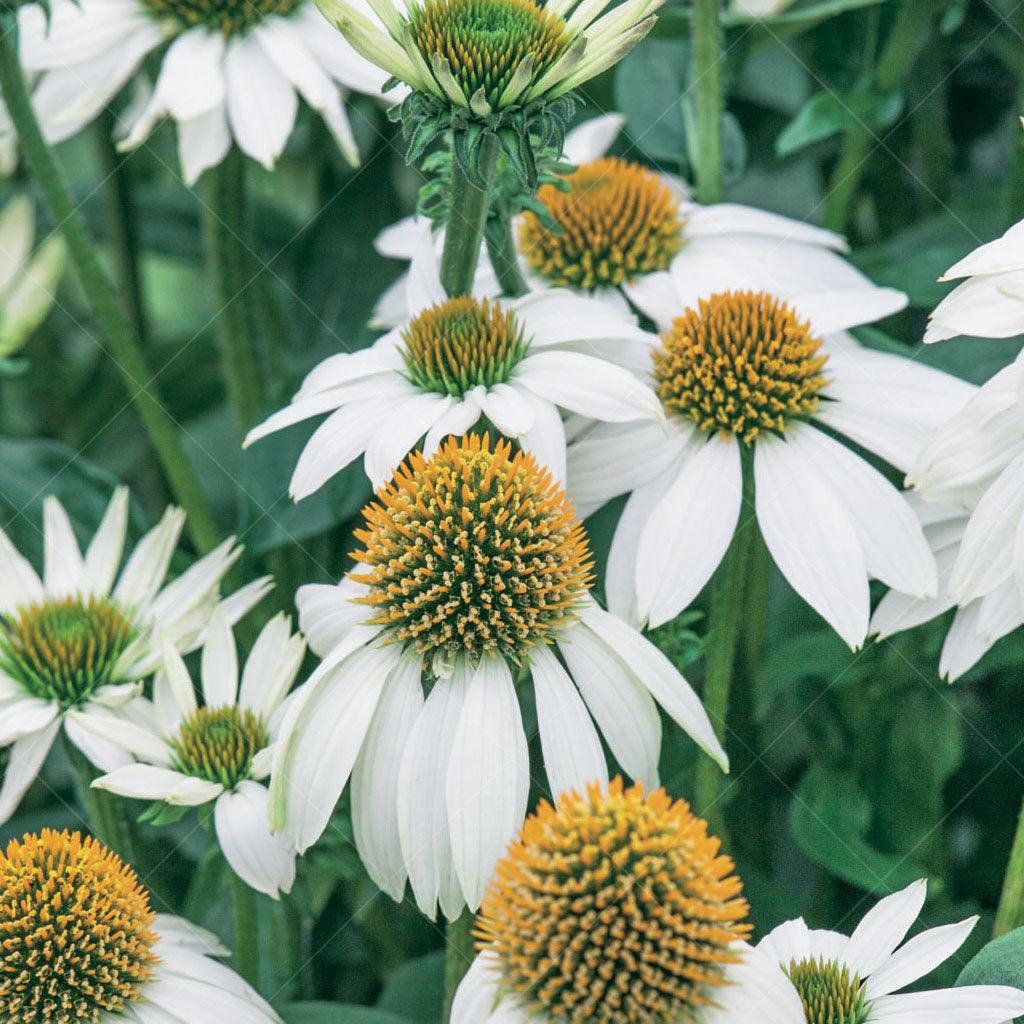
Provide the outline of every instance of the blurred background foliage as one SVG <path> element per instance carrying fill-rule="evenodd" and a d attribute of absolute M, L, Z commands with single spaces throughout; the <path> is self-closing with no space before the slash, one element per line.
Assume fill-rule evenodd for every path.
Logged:
<path fill-rule="evenodd" d="M 877 281 L 907 291 L 911 307 L 862 338 L 980 383 L 1016 356 L 1020 343 L 962 339 L 923 350 L 919 343 L 928 311 L 947 290 L 935 280 L 950 264 L 1024 215 L 1024 10 L 1013 0 L 744 0 L 727 10 L 727 198 L 847 231 L 854 261 Z M 726 815 L 759 932 L 792 915 L 848 931 L 866 908 L 865 899 L 926 875 L 933 881 L 926 922 L 988 914 L 960 961 L 946 964 L 946 984 L 983 942 L 998 895 L 1021 795 L 1024 641 L 1012 633 L 954 687 L 938 680 L 937 665 L 945 619 L 852 653 L 776 577 L 764 638 L 749 648 L 728 744 L 733 760 Z M 354 518 L 370 491 L 359 464 L 297 507 L 287 497 L 288 468 L 312 427 L 295 427 L 242 453 L 226 406 L 213 335 L 214 299 L 202 258 L 202 204 L 180 182 L 170 129 L 125 159 L 106 140 L 109 123 L 62 146 L 61 158 L 127 297 L 133 294 L 132 268 L 113 259 L 118 231 L 139 256 L 147 343 L 161 396 L 178 422 L 223 531 L 244 537 L 251 571 L 266 562 L 285 577 L 276 601 L 287 608 L 295 583 L 337 578 L 345 568 Z M 402 143 L 380 106 L 355 96 L 352 113 L 364 163 L 356 173 L 345 166 L 319 121 L 308 115 L 273 176 L 251 166 L 254 218 L 249 286 L 240 299 L 259 336 L 269 385 L 268 412 L 286 402 L 308 369 L 330 353 L 366 346 L 375 336 L 367 322 L 374 302 L 403 267 L 376 254 L 370 242 L 381 229 L 414 209 L 421 178 L 402 161 Z M 24 352 L 28 369 L 0 380 L 0 519 L 18 546 L 38 558 L 42 497 L 57 492 L 85 539 L 94 529 L 116 480 L 132 484 L 136 532 L 152 522 L 168 499 L 152 456 L 74 281 L 68 277 L 54 312 Z M 343 803 L 322 842 L 300 864 L 296 898 L 283 907 L 262 899 L 265 991 L 289 1000 L 288 1024 L 395 1024 L 436 1020 L 440 1014 L 443 929 L 377 892 L 360 869 Z M 668 2 L 655 33 L 611 73 L 587 85 L 583 117 L 618 108 L 628 119 L 616 153 L 686 177 L 693 120 L 687 7 Z M 224 863 L 208 854 L 205 834 L 191 817 L 150 833 L 148 864 L 167 880 L 177 910 L 222 932 L 229 930 Z M 0 836 L 77 821 L 70 771 L 57 759 Z M 700 603 L 694 613 L 655 637 L 692 679 L 700 682 Z M 678 731 L 666 727 L 661 781 L 685 797 L 693 750 Z M 591 519 L 592 541 L 602 557 L 621 506 L 614 504 Z M 0 200 L 33 188 L 20 168 L 0 189 Z M 130 220 L 111 215 L 127 198 Z"/>

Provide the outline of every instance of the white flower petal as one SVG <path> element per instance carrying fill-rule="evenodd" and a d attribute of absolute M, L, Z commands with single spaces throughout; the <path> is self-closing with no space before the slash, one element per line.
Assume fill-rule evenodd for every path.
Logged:
<path fill-rule="evenodd" d="M 48 726 L 34 733 L 21 737 L 10 748 L 9 759 L 0 789 L 0 824 L 6 823 L 16 811 L 24 794 L 38 775 L 62 724 L 59 718 L 55 718 Z"/>
<path fill-rule="evenodd" d="M 145 727 L 138 725 L 122 716 L 118 716 L 87 706 L 84 711 L 72 710 L 66 712 L 66 718 L 78 724 L 101 739 L 116 744 L 150 764 L 166 766 L 171 762 L 171 754 L 164 740 Z"/>
<path fill-rule="evenodd" d="M 202 955 L 225 957 L 229 956 L 230 952 L 213 933 L 183 918 L 172 915 L 156 913 L 155 929 L 161 944 L 168 947 L 176 947 Z"/>
<path fill-rule="evenodd" d="M 923 907 L 927 891 L 927 883 L 922 878 L 902 890 L 882 899 L 866 913 L 850 937 L 843 959 L 852 974 L 857 974 L 863 979 L 868 977 L 886 962 L 897 946 L 901 943 Z"/>
<path fill-rule="evenodd" d="M 518 438 L 530 431 L 536 422 L 533 407 L 525 396 L 517 389 L 506 384 L 498 384 L 488 389 L 483 387 L 474 390 L 474 395 L 483 413 L 505 437 Z"/>
<path fill-rule="evenodd" d="M 691 204 L 687 207 L 684 234 L 689 239 L 712 235 L 732 236 L 746 234 L 761 235 L 782 240 L 844 251 L 848 248 L 843 236 L 808 223 L 783 216 L 768 211 L 733 203 L 719 203 L 707 206 Z"/>
<path fill-rule="evenodd" d="M 223 105 L 226 91 L 222 67 L 225 54 L 224 36 L 203 26 L 196 26 L 177 37 L 168 48 L 163 58 L 154 93 L 177 121 L 188 121 Z"/>
<path fill-rule="evenodd" d="M 243 670 L 238 701 L 241 706 L 249 708 L 260 716 L 269 717 L 276 709 L 293 684 L 305 653 L 305 640 L 300 636 L 292 636 L 290 618 L 280 613 L 266 623 L 253 645 Z"/>
<path fill-rule="evenodd" d="M 45 729 L 60 714 L 60 708 L 56 701 L 25 695 L 4 702 L 0 707 L 0 747 L 6 746 L 24 737 Z"/>
<path fill-rule="evenodd" d="M 146 764 L 128 764 L 95 780 L 93 787 L 132 799 L 162 801 L 175 806 L 199 806 L 217 798 L 224 790 L 220 784 L 200 779 L 163 767 Z"/>
<path fill-rule="evenodd" d="M 463 400 L 452 405 L 448 409 L 433 425 L 427 433 L 423 445 L 423 458 L 430 459 L 447 436 L 459 437 L 466 433 L 478 420 L 481 412 L 479 404 L 476 402 L 474 392 L 470 392 Z"/>
<path fill-rule="evenodd" d="M 976 916 L 961 922 L 927 930 L 912 938 L 892 954 L 887 961 L 868 978 L 866 988 L 866 999 L 872 1000 L 896 991 L 924 977 L 946 960 L 962 946 L 978 921 Z"/>
<path fill-rule="evenodd" d="M 102 738 L 83 726 L 74 717 L 64 716 L 63 723 L 66 736 L 86 757 L 94 767 L 103 772 L 110 772 L 134 762 L 134 756 L 125 747 L 108 739 Z"/>
<path fill-rule="evenodd" d="M 350 631 L 363 623 L 368 616 L 367 606 L 355 603 L 354 598 L 365 591 L 365 587 L 345 577 L 336 585 L 311 584 L 300 587 L 296 593 L 295 600 L 299 615 L 299 627 L 307 638 L 311 650 L 322 658 L 341 643 Z"/>
<path fill-rule="evenodd" d="M 982 986 L 962 987 L 881 997 L 872 1004 L 871 1015 L 872 1024 L 990 1024 L 999 1024 L 1024 1014 L 1024 991 L 1006 986 Z"/>
<path fill-rule="evenodd" d="M 238 665 L 237 650 L 233 634 L 221 610 L 216 610 L 212 615 L 201 657 L 201 677 L 203 693 L 206 705 L 213 708 L 236 704 L 238 689 Z"/>
<path fill-rule="evenodd" d="M 185 522 L 185 515 L 181 510 L 173 507 L 166 510 L 159 524 L 144 535 L 132 552 L 119 578 L 114 593 L 114 600 L 122 607 L 144 608 L 152 601 L 162 583 Z"/>
<path fill-rule="evenodd" d="M 566 453 L 565 432 L 562 420 L 557 409 L 549 402 L 524 389 L 520 393 L 532 408 L 534 419 L 533 427 L 518 439 L 521 447 L 532 455 L 539 464 L 547 468 L 556 482 L 563 483 L 566 478 Z"/>
<path fill-rule="evenodd" d="M 205 171 L 220 164 L 230 149 L 232 139 L 228 124 L 226 105 L 220 104 L 196 117 L 178 122 L 178 150 L 183 179 L 187 185 L 193 186 Z"/>
<path fill-rule="evenodd" d="M 115 490 L 101 522 L 86 552 L 83 571 L 83 585 L 91 594 L 106 595 L 113 584 L 122 555 L 126 536 L 129 506 L 129 488 L 122 486 Z"/>
<path fill-rule="evenodd" d="M 241 782 L 233 792 L 224 792 L 217 799 L 215 807 L 215 826 L 220 847 L 232 870 L 249 886 L 276 899 L 283 893 L 290 892 L 296 876 L 295 857 L 287 850 L 281 837 L 270 834 L 268 807 L 269 796 L 265 787 L 255 782 L 247 780 Z"/>
<path fill-rule="evenodd" d="M 566 135 L 563 150 L 563 158 L 566 162 L 577 164 L 593 160 L 605 154 L 621 130 L 625 122 L 625 118 L 622 114 L 610 113 L 591 118 L 574 127 Z"/>
<path fill-rule="evenodd" d="M 43 502 L 45 560 L 44 586 L 48 594 L 54 597 L 63 597 L 77 590 L 82 575 L 83 561 L 70 520 L 63 506 L 56 497 L 50 495 Z"/>
<path fill-rule="evenodd" d="M 389 480 L 397 466 L 402 462 L 418 441 L 450 407 L 454 401 L 451 397 L 430 393 L 413 396 L 379 424 L 369 439 L 365 456 L 366 473 L 374 487 L 378 488 Z"/>
<path fill-rule="evenodd" d="M 23 605 L 40 602 L 44 596 L 43 587 L 38 575 L 27 559 L 18 552 L 4 531 L 0 528 L 0 613 L 7 613 Z"/>
<path fill-rule="evenodd" d="M 485 952 L 477 955 L 456 990 L 451 1010 L 450 1024 L 481 1024 L 486 1021 L 498 1000 L 499 975 L 493 954 Z"/>

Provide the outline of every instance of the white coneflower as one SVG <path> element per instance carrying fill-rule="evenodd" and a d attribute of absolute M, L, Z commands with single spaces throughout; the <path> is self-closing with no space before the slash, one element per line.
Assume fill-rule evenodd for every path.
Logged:
<path fill-rule="evenodd" d="M 618 777 L 606 786 L 595 782 L 581 792 L 564 793 L 553 806 L 543 800 L 500 861 L 477 918 L 475 933 L 481 950 L 457 990 L 450 1024 L 696 1024 L 728 988 L 741 955 L 737 948 L 749 934 L 748 907 L 731 859 L 720 852 L 720 843 L 685 802 L 638 783 L 627 789 Z"/>
<path fill-rule="evenodd" d="M 655 702 L 723 767 L 727 761 L 699 698 L 662 653 L 632 628 L 599 607 L 589 595 L 591 560 L 586 535 L 562 489 L 529 454 L 476 436 L 448 440 L 429 461 L 415 453 L 365 510 L 356 569 L 338 586 L 306 586 L 297 593 L 301 627 L 323 663 L 290 702 L 276 745 L 271 787 L 271 821 L 300 852 L 320 836 L 350 775 L 355 844 L 372 878 L 393 897 L 400 899 L 407 874 L 420 909 L 434 917 L 438 904 L 449 919 L 479 904 L 492 870 L 525 816 L 529 784 L 529 762 L 518 688 L 528 671 L 533 682 L 545 772 L 553 795 L 608 778 L 600 736 L 628 775 L 656 785 L 661 728 Z"/>
<path fill-rule="evenodd" d="M 629 371 L 600 356 L 607 352 L 647 352 L 650 337 L 629 318 L 611 313 L 601 303 L 560 290 L 550 290 L 507 302 L 469 297 L 446 298 L 428 236 L 409 284 L 413 316 L 365 350 L 331 356 L 311 371 L 291 403 L 251 431 L 245 441 L 246 446 L 273 432 L 318 415 L 332 413 L 307 442 L 292 477 L 290 492 L 297 501 L 315 491 L 362 454 L 370 481 L 378 487 L 423 437 L 428 458 L 445 436 L 464 434 L 483 416 L 496 429 L 536 455 L 560 479 L 564 479 L 565 435 L 560 409 L 604 422 L 653 421 L 663 418 L 657 397 Z"/>
<path fill-rule="evenodd" d="M 982 245 L 949 269 L 939 280 L 950 281 L 966 278 L 943 299 L 930 315 L 923 342 L 932 343 L 961 335 L 1000 338 L 1013 337 L 1024 333 L 1024 220 L 1014 225 L 1000 238 Z"/>
<path fill-rule="evenodd" d="M 278 712 L 296 676 L 306 649 L 302 636 L 292 635 L 289 621 L 282 613 L 269 621 L 256 639 L 239 680 L 237 649 L 225 616 L 218 610 L 212 617 L 203 649 L 201 666 L 203 705 L 198 706 L 192 681 L 180 656 L 170 645 L 163 648 L 162 670 L 154 682 L 155 702 L 147 725 L 83 715 L 81 725 L 139 759 L 95 780 L 93 786 L 129 798 L 164 802 L 173 806 L 198 807 L 213 801 L 216 838 L 232 870 L 248 885 L 275 898 L 291 889 L 295 875 L 294 857 L 269 830 L 267 778 L 271 743 L 280 717 Z"/>
<path fill-rule="evenodd" d="M 262 578 L 221 600 L 219 585 L 242 551 L 230 538 L 165 586 L 164 581 L 186 517 L 180 509 L 169 508 L 160 523 L 141 539 L 119 573 L 128 519 L 128 489 L 118 488 L 85 554 L 81 553 L 66 511 L 54 496 L 44 502 L 45 568 L 42 578 L 0 530 L 0 747 L 10 747 L 10 756 L 0 793 L 0 822 L 8 819 L 37 775 L 63 724 L 67 736 L 97 767 L 108 771 L 131 760 L 122 749 L 83 728 L 82 719 L 119 712 L 142 692 L 142 681 L 158 667 L 161 643 L 184 653 L 200 646 L 213 609 L 219 606 L 228 622 L 235 622 L 269 590 L 269 581 Z"/>
<path fill-rule="evenodd" d="M 569 450 L 569 492 L 586 515 L 617 494 L 632 492 L 614 536 L 606 582 L 610 609 L 626 618 L 655 626 L 670 620 L 691 602 L 710 579 L 732 540 L 743 502 L 743 459 L 749 457 L 757 521 L 774 561 L 796 591 L 853 647 L 863 643 L 869 625 L 869 579 L 876 578 L 922 598 L 936 594 L 936 566 L 915 516 L 898 491 L 864 459 L 832 435 L 838 433 L 899 468 L 908 469 L 934 427 L 965 401 L 971 386 L 911 360 L 862 348 L 845 330 L 899 309 L 906 297 L 886 289 L 820 290 L 785 299 L 755 283 L 747 290 L 710 290 L 690 305 L 697 282 L 662 291 L 651 312 L 665 331 L 651 349 L 648 374 L 668 415 L 669 432 L 643 424 L 596 426 Z"/>
<path fill-rule="evenodd" d="M 212 958 L 228 955 L 213 935 L 180 918 L 153 913 L 149 894 L 131 867 L 95 839 L 49 829 L 9 842 L 0 855 L 0 926 L 4 938 L 0 952 L 0 1018 L 7 1024 L 243 1024 L 282 1024 L 276 1012 L 238 975 Z"/>
<path fill-rule="evenodd" d="M 358 163 L 358 154 L 343 100 L 345 88 L 377 96 L 386 76 L 358 55 L 323 18 L 310 0 L 54 0 L 49 18 L 38 5 L 19 10 L 21 59 L 26 71 L 41 74 L 32 100 L 50 142 L 66 139 L 94 120 L 135 74 L 147 56 L 172 41 L 160 57 L 160 70 L 150 102 L 126 124 L 124 147 L 138 146 L 165 116 L 177 123 L 179 156 L 185 181 L 193 184 L 204 170 L 221 163 L 234 141 L 243 152 L 270 169 L 281 154 L 295 124 L 299 97 L 318 112 L 350 162 Z"/>
<path fill-rule="evenodd" d="M 721 991 L 719 1006 L 706 1012 L 706 1024 L 734 1024 L 739 1021 L 765 1020 L 777 1024 L 899 1024 L 918 1021 L 969 1022 L 973 1024 L 999 1024 L 1024 1012 L 1024 992 L 1010 986 L 980 985 L 901 993 L 902 989 L 927 975 L 962 947 L 978 918 L 923 931 L 904 943 L 904 939 L 922 909 L 927 889 L 924 880 L 878 902 L 864 917 L 850 937 L 834 931 L 809 929 L 801 918 L 778 926 L 754 948 L 748 948 L 732 975 L 738 983 Z"/>

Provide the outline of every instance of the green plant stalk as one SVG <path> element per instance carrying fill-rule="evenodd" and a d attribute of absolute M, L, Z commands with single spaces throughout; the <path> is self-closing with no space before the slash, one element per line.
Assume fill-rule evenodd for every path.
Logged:
<path fill-rule="evenodd" d="M 489 258 L 505 297 L 514 298 L 525 294 L 528 289 L 520 270 L 511 227 L 511 219 L 506 210 L 498 217 L 492 217 L 486 237 Z"/>
<path fill-rule="evenodd" d="M 892 92 L 899 86 L 910 69 L 919 50 L 928 41 L 930 24 L 937 6 L 935 0 L 906 0 L 895 18 L 885 46 L 876 66 L 872 80 L 873 89 L 880 94 Z M 828 193 L 823 203 L 823 221 L 826 227 L 840 232 L 846 228 L 875 138 L 868 127 L 858 122 L 845 132 L 839 159 L 832 176 Z"/>
<path fill-rule="evenodd" d="M 129 863 L 134 863 L 134 854 L 126 827 L 127 822 L 111 793 L 91 787 L 97 775 L 87 757 L 65 734 L 64 745 L 69 760 L 75 772 L 80 798 L 86 814 L 89 830 L 93 836 Z"/>
<path fill-rule="evenodd" d="M 187 461 L 176 424 L 159 401 L 154 384 L 154 376 L 148 365 L 137 335 L 120 302 L 116 290 L 98 258 L 95 245 L 89 237 L 62 172 L 40 130 L 24 80 L 18 55 L 16 24 L 11 13 L 0 16 L 0 88 L 24 154 L 54 221 L 63 235 L 82 287 L 103 329 L 103 337 L 133 403 L 138 412 L 172 493 L 188 515 L 187 527 L 197 547 L 204 552 L 214 548 L 221 538 L 210 514 L 196 474 Z"/>
<path fill-rule="evenodd" d="M 722 198 L 724 187 L 723 153 L 721 124 L 724 101 L 722 68 L 723 54 L 720 0 L 693 0 L 691 30 L 697 101 L 696 133 L 698 150 L 694 163 L 697 200 L 702 203 L 714 203 Z"/>
<path fill-rule="evenodd" d="M 452 1005 L 458 987 L 469 968 L 475 955 L 472 933 L 474 916 L 467 908 L 457 920 L 448 923 L 446 931 L 446 947 L 443 1022 L 450 1021 Z"/>
<path fill-rule="evenodd" d="M 1022 804 L 1003 884 L 994 924 L 993 937 L 995 938 L 1024 925 L 1024 804 Z"/>
<path fill-rule="evenodd" d="M 221 163 L 207 172 L 207 195 L 204 214 L 208 259 L 213 282 L 218 342 L 228 395 L 240 436 L 256 423 L 262 408 L 262 386 L 256 339 L 248 307 L 253 298 L 251 287 L 254 283 L 249 253 L 250 234 L 246 199 L 245 157 L 233 147 Z"/>
<path fill-rule="evenodd" d="M 94 124 L 97 157 L 104 180 L 104 189 L 110 247 L 121 295 L 141 346 L 148 347 L 149 331 L 142 280 L 139 243 L 135 218 L 136 214 L 127 162 L 128 158 L 118 153 L 113 138 L 116 122 L 111 114 L 104 112 Z"/>
<path fill-rule="evenodd" d="M 731 687 L 737 663 L 743 652 L 740 646 L 741 637 L 746 629 L 761 629 L 746 613 L 750 569 L 758 535 L 754 504 L 753 450 L 745 445 L 742 451 L 743 486 L 739 521 L 734 535 L 716 576 L 709 615 L 709 630 L 706 648 L 706 664 L 703 701 L 712 723 L 716 724 L 720 739 L 725 739 Z M 696 811 L 708 820 L 713 832 L 725 839 L 724 815 L 717 803 L 722 773 L 720 767 L 706 754 L 700 753 L 696 767 L 693 796 Z"/>
<path fill-rule="evenodd" d="M 257 893 L 233 872 L 229 870 L 234 935 L 233 960 L 236 972 L 254 988 L 258 988 L 260 967 L 259 960 L 259 931 Z"/>
<path fill-rule="evenodd" d="M 451 188 L 440 272 L 441 282 L 449 296 L 471 295 L 488 211 L 497 160 L 499 145 L 494 135 L 486 134 L 482 142 L 479 164 L 486 187 L 481 190 L 467 178 L 453 153 L 451 164 Z"/>

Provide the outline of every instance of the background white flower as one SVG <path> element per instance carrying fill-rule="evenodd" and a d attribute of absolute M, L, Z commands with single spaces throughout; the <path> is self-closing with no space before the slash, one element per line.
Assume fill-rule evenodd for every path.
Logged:
<path fill-rule="evenodd" d="M 68 516 L 58 499 L 49 496 L 44 503 L 45 566 L 42 578 L 0 529 L 0 746 L 10 746 L 10 758 L 0 792 L 0 822 L 10 818 L 29 785 L 33 782 L 61 728 L 98 769 L 111 770 L 131 760 L 121 748 L 83 728 L 85 719 L 123 716 L 142 689 L 142 680 L 157 668 L 161 643 L 185 653 L 201 645 L 212 611 L 219 607 L 228 623 L 237 621 L 269 590 L 269 580 L 261 578 L 222 599 L 219 585 L 242 551 L 231 537 L 168 584 L 164 581 L 186 517 L 179 509 L 169 508 L 160 523 L 141 538 L 119 573 L 128 522 L 128 489 L 120 488 L 114 493 L 101 524 L 83 556 Z"/>
<path fill-rule="evenodd" d="M 139 69 L 145 58 L 169 40 L 151 99 L 126 128 L 123 145 L 129 149 L 142 143 L 162 118 L 171 116 L 177 124 L 179 153 L 185 182 L 193 184 L 204 170 L 221 162 L 234 141 L 251 158 L 271 169 L 282 152 L 295 124 L 299 95 L 320 115 L 350 163 L 358 163 L 358 154 L 343 100 L 346 88 L 377 96 L 386 76 L 358 55 L 324 19 L 311 0 L 241 0 L 221 6 L 186 0 L 54 0 L 49 22 L 39 6 L 22 7 L 19 13 L 21 57 L 25 70 L 42 75 L 32 98 L 50 142 L 68 138 L 95 119 Z"/>
<path fill-rule="evenodd" d="M 139 759 L 97 779 L 92 785 L 124 797 L 190 807 L 215 802 L 214 821 L 218 842 L 232 870 L 248 885 L 275 898 L 290 891 L 295 878 L 295 859 L 269 829 L 267 779 L 270 765 L 271 744 L 281 716 L 279 712 L 305 655 L 305 643 L 301 635 L 292 635 L 288 618 L 281 613 L 270 620 L 256 639 L 239 680 L 237 651 L 233 634 L 221 610 L 213 614 L 203 647 L 201 667 L 203 706 L 198 705 L 192 681 L 179 654 L 168 644 L 162 648 L 162 667 L 154 682 L 154 704 L 147 725 L 82 715 L 79 723 L 107 742 L 118 745 Z"/>

